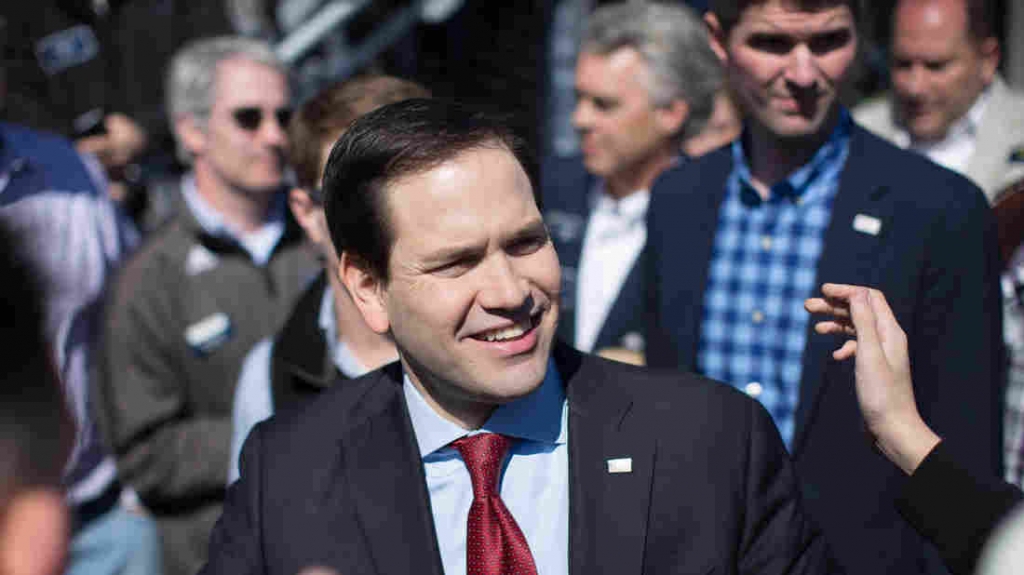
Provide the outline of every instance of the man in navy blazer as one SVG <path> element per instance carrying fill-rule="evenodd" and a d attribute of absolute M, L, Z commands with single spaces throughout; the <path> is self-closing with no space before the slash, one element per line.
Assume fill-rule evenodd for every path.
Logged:
<path fill-rule="evenodd" d="M 224 513 L 213 534 L 205 574 L 293 575 L 308 566 L 322 566 L 344 574 L 508 574 L 671 573 L 817 574 L 830 568 L 825 541 L 804 514 L 794 473 L 768 414 L 757 403 L 733 389 L 690 374 L 655 372 L 586 355 L 554 340 L 559 311 L 560 267 L 538 208 L 538 194 L 521 141 L 498 123 L 441 100 L 408 100 L 380 108 L 356 121 L 333 147 L 324 178 L 325 213 L 340 260 L 337 271 L 369 327 L 392 335 L 402 361 L 329 389 L 299 410 L 286 411 L 255 427 L 242 451 L 240 479 L 230 488 Z M 485 447 L 496 467 L 488 494 L 466 441 L 511 442 L 507 456 Z M 475 569 L 474 564 L 501 565 L 495 554 L 516 560 L 517 569 Z M 494 525 L 492 544 L 480 543 L 482 524 Z M 491 522 L 480 514 L 489 509 L 505 518 Z"/>
<path fill-rule="evenodd" d="M 617 3 L 598 8 L 588 22 L 576 68 L 577 104 L 572 118 L 581 138 L 582 157 L 551 157 L 544 162 L 541 173 L 545 215 L 563 267 L 565 285 L 559 337 L 584 351 L 618 348 L 638 354 L 643 352 L 643 316 L 642 253 L 646 232 L 644 222 L 651 184 L 663 170 L 680 160 L 683 139 L 700 132 L 711 116 L 722 75 L 719 63 L 707 44 L 706 33 L 698 17 L 686 6 L 649 3 Z"/>
<path fill-rule="evenodd" d="M 886 293 L 901 324 L 908 329 L 915 392 L 924 414 L 951 449 L 980 474 L 1000 472 L 1001 315 L 993 223 L 983 194 L 963 177 L 894 147 L 857 126 L 835 99 L 857 50 L 856 2 L 781 2 L 777 0 L 721 0 L 705 18 L 730 83 L 747 117 L 742 139 L 697 161 L 666 171 L 653 190 L 648 225 L 647 278 L 651 285 L 647 360 L 653 366 L 683 366 L 727 382 L 759 399 L 771 412 L 794 459 L 810 513 L 822 527 L 841 564 L 851 573 L 944 573 L 927 543 L 905 524 L 891 504 L 904 479 L 883 460 L 860 430 L 851 369 L 832 360 L 835 339 L 814 333 L 801 304 L 825 282 L 867 285 Z"/>

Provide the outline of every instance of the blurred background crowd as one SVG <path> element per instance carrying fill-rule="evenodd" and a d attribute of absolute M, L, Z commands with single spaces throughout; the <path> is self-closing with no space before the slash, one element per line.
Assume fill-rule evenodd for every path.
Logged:
<path fill-rule="evenodd" d="M 248 429 L 277 409 L 304 401 L 340 378 L 354 377 L 397 357 L 391 342 L 363 326 L 333 271 L 338 261 L 324 221 L 319 179 L 331 144 L 356 117 L 384 104 L 412 97 L 449 97 L 506 116 L 537 153 L 545 217 L 565 271 L 564 308 L 559 335 L 577 347 L 626 362 L 695 367 L 765 403 L 797 460 L 811 460 L 822 430 L 807 434 L 806 377 L 766 376 L 732 370 L 738 359 L 705 337 L 686 351 L 673 297 L 688 288 L 658 266 L 689 241 L 659 230 L 690 227 L 711 237 L 716 229 L 667 201 L 652 220 L 647 207 L 660 176 L 740 140 L 747 107 L 709 41 L 705 1 L 675 2 L 683 15 L 638 12 L 599 0 L 39 0 L 5 3 L 0 12 L 0 215 L 38 270 L 50 359 L 76 432 L 50 431 L 70 457 L 67 466 L 38 480 L 59 485 L 72 512 L 67 573 L 195 573 L 203 563 L 208 539 Z M 938 212 L 950 242 L 883 256 L 876 265 L 906 268 L 914 289 L 941 286 L 957 310 L 894 305 L 902 322 L 927 316 L 919 333 L 938 339 L 954 328 L 972 342 L 953 341 L 946 360 L 976 344 L 986 365 L 934 365 L 934 376 L 971 379 L 967 404 L 954 394 L 920 392 L 926 413 L 955 430 L 942 414 L 972 419 L 976 430 L 958 442 L 972 463 L 1022 485 L 1024 470 L 1024 250 L 1024 98 L 1014 89 L 1024 86 L 1024 3 L 1012 0 L 867 0 L 858 15 L 858 51 L 837 96 L 856 122 L 890 142 L 968 178 L 988 202 L 979 229 L 994 225 L 984 256 L 971 252 L 970 201 L 921 205 L 922 221 Z M 759 307 L 722 321 L 726 330 L 765 329 L 773 311 Z M 853 218 L 855 232 L 885 239 L 889 215 L 863 212 Z M 11 406 L 47 401 L 23 393 L 16 369 L 2 376 Z M 829 489 L 812 482 L 805 495 L 814 514 L 832 515 Z M 963 238 L 964 267 L 954 258 L 920 270 L 906 259 L 937 261 L 931 249 L 957 250 L 956 237 Z M 764 33 L 759 49 L 786 55 L 785 40 Z M 765 233 L 756 240 L 766 253 L 786 239 Z M 744 297 L 717 275 L 723 297 Z M 811 353 L 800 335 L 795 363 Z M 16 335 L 3 343 L 5 354 L 17 354 Z M 856 545 L 839 543 L 840 553 L 856 554 Z M 900 163 L 864 168 L 900 171 Z M 928 573 L 938 564 L 913 558 Z M 806 318 L 785 329 L 805 331 Z M 660 82 L 635 82 L 650 73 Z"/>

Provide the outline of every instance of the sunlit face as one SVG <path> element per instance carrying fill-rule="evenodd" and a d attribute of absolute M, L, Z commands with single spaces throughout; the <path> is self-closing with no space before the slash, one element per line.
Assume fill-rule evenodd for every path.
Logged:
<path fill-rule="evenodd" d="M 214 87 L 214 100 L 198 150 L 193 150 L 197 163 L 205 162 L 222 182 L 235 189 L 248 192 L 275 191 L 281 186 L 284 171 L 287 137 L 284 126 L 278 123 L 274 113 L 289 107 L 289 90 L 285 76 L 273 68 L 242 57 L 234 57 L 218 64 Z M 237 123 L 232 113 L 241 108 L 260 108 L 263 119 L 255 130 L 246 130 Z"/>
<path fill-rule="evenodd" d="M 966 9 L 962 1 L 903 2 L 895 14 L 891 72 L 897 117 L 915 139 L 927 141 L 942 139 L 952 124 L 964 116 L 983 90 L 993 79 L 998 62 L 998 53 L 994 39 L 976 41 L 969 36 Z"/>
<path fill-rule="evenodd" d="M 726 36 L 718 26 L 713 16 L 709 16 L 712 32 L 712 46 L 723 61 L 738 103 L 749 119 L 778 137 L 799 137 L 818 133 L 833 112 L 839 90 L 856 55 L 857 37 L 854 19 L 849 7 L 843 5 L 812 11 L 804 11 L 780 0 L 770 0 L 745 8 L 739 20 Z"/>
<path fill-rule="evenodd" d="M 528 394 L 539 386 L 545 373 L 558 315 L 560 280 L 559 263 L 535 202 L 530 181 L 516 158 L 504 148 L 486 147 L 469 150 L 426 172 L 412 175 L 389 184 L 385 192 L 388 218 L 394 234 L 387 285 L 378 286 L 382 315 L 398 346 L 404 366 L 411 378 L 441 406 L 491 407 Z M 369 321 L 380 328 L 383 322 Z"/>
<path fill-rule="evenodd" d="M 584 162 L 590 173 L 610 179 L 625 173 L 642 171 L 645 165 L 661 160 L 661 155 L 675 155 L 674 135 L 680 130 L 685 115 L 680 118 L 664 108 L 656 107 L 649 96 L 651 78 L 647 64 L 635 49 L 626 47 L 605 55 L 585 52 L 580 54 L 576 69 L 576 84 L 577 102 L 572 118 L 575 127 L 579 131 Z"/>

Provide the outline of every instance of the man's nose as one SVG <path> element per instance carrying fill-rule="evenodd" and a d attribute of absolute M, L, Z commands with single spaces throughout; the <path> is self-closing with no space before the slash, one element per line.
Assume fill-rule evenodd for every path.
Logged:
<path fill-rule="evenodd" d="M 815 87 L 818 81 L 819 77 L 817 66 L 813 54 L 805 44 L 798 44 L 790 53 L 785 76 L 786 80 L 792 84 L 801 88 L 810 88 Z"/>
<path fill-rule="evenodd" d="M 577 100 L 571 119 L 573 126 L 577 129 L 585 129 L 591 125 L 593 111 L 591 110 L 592 105 L 583 99 L 577 99 Z"/>
<path fill-rule="evenodd" d="M 511 259 L 506 254 L 494 254 L 485 265 L 484 284 L 480 290 L 478 299 L 481 306 L 489 310 L 515 311 L 520 309 L 529 302 L 530 290 L 527 282 L 521 277 Z"/>
<path fill-rule="evenodd" d="M 911 96 L 917 96 L 925 93 L 927 82 L 926 73 L 922 66 L 916 64 L 899 72 L 901 77 L 899 82 L 902 92 Z"/>
<path fill-rule="evenodd" d="M 279 147 L 285 147 L 288 143 L 287 126 L 280 124 L 277 118 L 272 113 L 269 118 L 265 118 L 260 124 L 259 131 L 259 135 L 262 141 L 268 145 Z"/>

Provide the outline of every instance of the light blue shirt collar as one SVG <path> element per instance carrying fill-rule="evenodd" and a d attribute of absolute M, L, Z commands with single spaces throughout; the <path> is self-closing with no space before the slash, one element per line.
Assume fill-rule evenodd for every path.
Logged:
<path fill-rule="evenodd" d="M 421 457 L 425 457 L 445 447 L 453 441 L 464 436 L 487 432 L 498 433 L 536 442 L 554 444 L 565 444 L 567 437 L 567 404 L 563 384 L 553 361 L 549 359 L 545 377 L 539 388 L 529 395 L 498 407 L 480 429 L 470 432 L 439 415 L 431 408 L 407 375 L 403 376 L 403 390 L 419 448 Z"/>
<path fill-rule="evenodd" d="M 189 173 L 182 178 L 181 188 L 183 197 L 188 208 L 203 230 L 213 236 L 229 238 L 242 247 L 259 266 L 268 262 L 274 249 L 284 234 L 285 228 L 286 197 L 283 193 L 275 194 L 265 221 L 261 228 L 253 232 L 245 233 L 232 228 L 215 208 L 208 203 L 198 192 L 196 185 L 194 174 Z"/>

